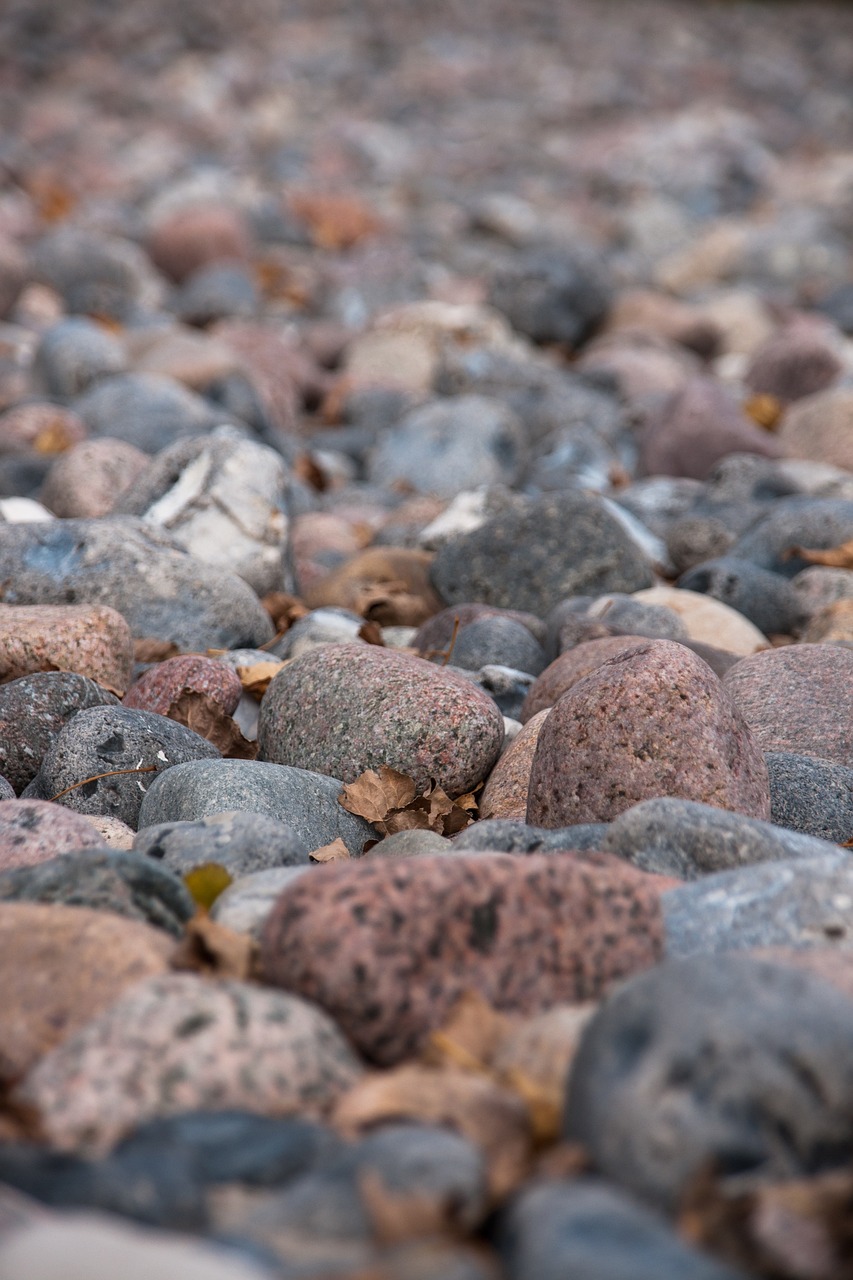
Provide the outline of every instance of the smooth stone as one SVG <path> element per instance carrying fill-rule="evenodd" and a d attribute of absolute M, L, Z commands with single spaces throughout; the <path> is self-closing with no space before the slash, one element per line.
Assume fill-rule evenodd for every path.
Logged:
<path fill-rule="evenodd" d="M 642 648 L 647 642 L 646 637 L 636 636 L 609 636 L 583 641 L 562 653 L 548 665 L 535 681 L 527 694 L 518 717 L 526 724 L 543 711 L 549 709 L 573 686 L 595 671 L 612 658 Z"/>
<path fill-rule="evenodd" d="M 201 267 L 187 279 L 172 301 L 172 310 L 187 324 L 205 326 L 218 320 L 234 317 L 252 318 L 258 313 L 260 300 L 255 280 L 246 267 L 232 262 L 218 263 L 214 262 Z"/>
<path fill-rule="evenodd" d="M 153 373 L 124 373 L 102 379 L 73 401 L 71 406 L 87 425 L 93 438 L 107 437 L 124 441 L 151 456 L 180 440 L 207 430 L 216 423 L 216 416 L 208 402 L 167 376 Z"/>
<path fill-rule="evenodd" d="M 846 767 L 853 766 L 853 653 L 843 647 L 819 644 L 799 644 L 757 654 L 738 663 L 724 677 L 724 686 L 750 727 L 751 732 L 764 752 L 789 751 L 818 757 Z"/>
<path fill-rule="evenodd" d="M 791 579 L 808 567 L 808 562 L 794 552 L 794 548 L 823 549 L 834 548 L 853 538 L 853 501 L 841 498 L 825 498 L 806 496 L 793 496 L 776 500 L 766 515 L 745 531 L 731 549 L 730 554 L 737 559 L 750 561 L 765 569 Z"/>
<path fill-rule="evenodd" d="M 481 854 L 398 859 L 390 869 L 384 860 L 321 867 L 285 890 L 267 921 L 262 940 L 261 965 L 264 980 L 314 1000 L 332 1014 L 345 1034 L 369 1057 L 386 1067 L 415 1054 L 443 1021 L 463 991 L 473 989 L 502 1010 L 534 1012 L 560 1002 L 595 999 L 626 974 L 654 963 L 659 955 L 659 893 L 663 883 L 600 855 L 584 855 L 586 859 Z"/>
<path fill-rule="evenodd" d="M 835 383 L 842 371 L 842 363 L 832 341 L 832 329 L 809 315 L 782 327 L 754 352 L 745 373 L 744 381 L 753 395 L 768 395 L 785 404 L 815 395 Z"/>
<path fill-rule="evenodd" d="M 781 827 L 840 844 L 853 839 L 853 769 L 811 756 L 786 751 L 765 753 L 770 778 L 771 820 Z"/>
<path fill-rule="evenodd" d="M 440 650 L 443 655 L 448 649 L 455 633 L 477 620 L 488 617 L 508 618 L 522 624 L 540 644 L 545 645 L 545 624 L 533 614 L 510 610 L 504 610 L 478 603 L 464 602 L 442 609 L 433 615 L 418 628 L 412 641 L 412 645 L 422 657 L 433 659 L 438 656 Z"/>
<path fill-rule="evenodd" d="M 70 591 L 80 603 L 107 605 L 122 614 L 135 637 L 157 637 L 187 649 L 254 647 L 273 638 L 273 624 L 254 592 L 236 575 L 208 566 L 180 549 L 170 538 L 134 517 L 109 517 L 93 520 L 62 520 L 48 524 L 0 525 L 0 576 L 15 583 L 6 590 L 5 602 L 12 605 L 65 604 Z"/>
<path fill-rule="evenodd" d="M 225 715 L 233 715 L 242 695 L 242 685 L 235 671 L 217 659 L 194 655 L 182 655 L 166 659 L 149 668 L 128 689 L 122 701 L 123 706 L 168 716 L 173 706 L 184 694 L 201 695 L 211 699 Z"/>
<path fill-rule="evenodd" d="M 43 758 L 39 772 L 24 794 L 39 799 L 55 799 L 62 805 L 83 814 L 95 814 L 117 817 L 136 829 L 143 799 L 156 773 L 187 761 L 220 756 L 217 749 L 197 734 L 167 717 L 136 709 L 110 706 L 88 708 L 79 712 L 63 726 Z"/>
<path fill-rule="evenodd" d="M 451 854 L 455 852 L 455 845 L 448 839 L 430 830 L 413 829 L 400 831 L 385 837 L 365 853 L 365 858 L 374 858 L 428 856 Z"/>
<path fill-rule="evenodd" d="M 611 822 L 599 848 L 625 858 L 640 869 L 688 880 L 761 862 L 815 858 L 837 853 L 837 848 L 827 841 L 789 830 L 784 826 L 758 820 L 710 806 L 676 798 L 661 797 L 647 800 L 622 813 Z"/>
<path fill-rule="evenodd" d="M 267 919 L 282 892 L 296 877 L 310 870 L 310 862 L 294 866 L 278 866 L 241 875 L 216 898 L 210 910 L 211 918 L 236 932 L 250 935 L 255 941 L 259 942 Z"/>
<path fill-rule="evenodd" d="M 635 596 L 612 593 L 597 598 L 587 608 L 587 616 L 603 621 L 612 634 L 677 640 L 682 642 L 688 638 L 687 628 L 681 617 L 669 607 L 644 603 Z"/>
<path fill-rule="evenodd" d="M 513 819 L 524 821 L 526 817 L 530 774 L 541 727 L 550 711 L 546 707 L 527 721 L 502 753 L 488 777 L 479 801 L 479 819 Z"/>
<path fill-rule="evenodd" d="M 505 315 L 514 329 L 538 343 L 561 343 L 572 349 L 584 342 L 603 322 L 613 300 L 612 286 L 602 261 L 588 249 L 577 247 L 570 248 L 561 244 L 532 246 L 506 259 L 493 271 L 489 286 L 489 301 L 494 308 Z"/>
<path fill-rule="evenodd" d="M 84 817 L 71 812 L 59 805 L 40 800 L 15 798 L 14 794 L 0 803 L 0 865 L 1 869 L 36 866 L 61 854 L 89 847 L 99 847 L 102 841 L 95 827 Z"/>
<path fill-rule="evenodd" d="M 551 711 L 540 732 L 530 777 L 527 822 L 555 828 L 574 822 L 609 821 L 642 800 L 670 794 L 763 818 L 770 815 L 769 789 L 766 764 L 746 722 L 722 684 L 705 663 L 676 641 L 652 640 L 609 660 L 562 696 Z"/>
<path fill-rule="evenodd" d="M 213 199 L 207 199 L 202 202 L 189 202 L 161 212 L 153 219 L 146 238 L 146 251 L 157 267 L 173 280 L 183 282 L 197 271 L 216 263 L 245 261 L 251 256 L 252 248 L 250 228 L 245 215 L 236 206 Z"/>
<path fill-rule="evenodd" d="M 546 853 L 550 852 L 600 850 L 609 827 L 608 823 L 589 823 L 553 829 L 532 826 L 525 821 L 516 819 L 484 818 L 460 832 L 452 841 L 455 851 L 462 852 Z"/>
<path fill-rule="evenodd" d="M 103 815 L 88 815 L 87 819 L 100 835 L 102 845 L 107 847 L 126 851 L 132 848 L 135 835 L 134 829 L 119 819 Z"/>
<path fill-rule="evenodd" d="M 444 671 L 418 658 L 370 645 L 333 645 L 316 649 L 291 662 L 273 680 L 262 701 L 259 724 L 259 756 L 264 760 L 332 775 L 350 783 L 366 770 L 386 764 L 410 776 L 422 788 L 431 778 L 453 797 L 473 789 L 488 773 L 503 746 L 503 719 L 495 703 L 463 677 Z"/>
<path fill-rule="evenodd" d="M 232 980 L 212 982 L 191 974 L 173 974 L 138 983 L 112 1006 L 42 1058 L 15 1092 L 17 1102 L 33 1108 L 48 1142 L 60 1149 L 95 1155 L 102 1154 L 147 1119 L 203 1108 L 218 1110 L 243 1109 L 274 1117 L 296 1113 L 308 1118 L 322 1114 L 361 1076 L 361 1066 L 336 1027 L 320 1009 L 291 995 Z"/>
<path fill-rule="evenodd" d="M 757 426 L 745 413 L 727 388 L 716 380 L 705 377 L 693 377 L 669 399 L 661 410 L 647 419 L 641 435 L 640 468 L 643 475 L 665 475 L 705 480 L 721 458 L 733 453 L 749 453 L 777 458 L 783 451 L 774 437 Z"/>
<path fill-rule="evenodd" d="M 678 579 L 678 588 L 707 595 L 726 604 L 751 622 L 765 635 L 792 634 L 806 621 L 805 611 L 789 580 L 778 574 L 763 570 L 751 562 L 724 556 L 698 564 Z"/>
<path fill-rule="evenodd" d="M 813 1173 L 842 1163 L 853 1136 L 849 1099 L 853 1082 L 853 1001 L 812 975 L 739 956 L 698 956 L 690 959 L 669 961 L 623 985 L 601 1008 L 585 1031 L 569 1078 L 564 1135 L 585 1145 L 597 1171 L 652 1204 L 673 1212 L 688 1181 L 712 1163 L 722 1180 L 752 1172 L 772 1181 Z"/>
<path fill-rule="evenodd" d="M 836 850 L 821 857 L 782 862 L 770 862 L 718 873 L 674 890 L 663 897 L 667 955 L 678 957 L 703 953 L 712 954 L 769 946 L 824 947 L 831 945 L 845 951 L 853 946 L 853 861 L 848 851 Z"/>
<path fill-rule="evenodd" d="M 461 676 L 490 697 L 497 707 L 504 719 L 517 720 L 535 678 L 531 673 L 500 665 L 488 664 L 474 672 L 458 666 L 449 666 L 442 668 L 445 673 Z"/>
<path fill-rule="evenodd" d="M 100 378 L 125 371 L 127 362 L 122 343 L 100 325 L 84 317 L 69 317 L 50 327 L 43 335 L 36 350 L 33 362 L 33 375 L 38 385 L 48 396 L 66 399 L 81 393 Z"/>
<path fill-rule="evenodd" d="M 432 568 L 432 582 L 446 603 L 476 601 L 503 608 L 525 610 L 543 618 L 556 603 L 570 595 L 616 592 L 631 593 L 652 585 L 651 565 L 624 528 L 597 497 L 576 490 L 529 500 L 491 517 L 473 531 L 450 538 L 439 547 Z"/>
<path fill-rule="evenodd" d="M 297 620 L 264 656 L 266 661 L 273 657 L 283 660 L 298 657 L 322 645 L 330 644 L 355 643 L 364 639 L 365 620 L 362 616 L 347 609 L 330 606 L 312 610 L 305 616 Z"/>
<path fill-rule="evenodd" d="M 850 647 L 853 640 L 853 600 L 838 600 L 815 613 L 800 633 L 800 642 L 806 644 L 835 644 Z"/>
<path fill-rule="evenodd" d="M 262 814 L 240 810 L 208 816 L 198 821 L 160 824 L 144 828 L 136 835 L 133 847 L 137 852 L 158 860 L 178 875 L 184 875 L 195 867 L 212 862 L 223 866 L 234 880 L 254 872 L 285 866 L 307 865 L 310 849 L 286 824 Z"/>
<path fill-rule="evenodd" d="M 748 656 L 768 646 L 767 637 L 751 622 L 737 611 L 726 604 L 707 595 L 675 587 L 659 585 L 636 593 L 635 597 L 642 602 L 666 605 L 679 615 L 685 623 L 689 640 L 743 656 Z"/>
<path fill-rule="evenodd" d="M 85 440 L 58 456 L 48 471 L 40 492 L 41 500 L 54 515 L 64 518 L 91 518 L 110 514 L 123 491 L 133 484 L 149 462 L 149 456 L 131 444 L 107 436 L 94 440 Z"/>
<path fill-rule="evenodd" d="M 35 672 L 0 685 L 0 771 L 18 792 L 22 791 L 38 773 L 42 760 L 65 724 L 78 712 L 92 706 L 116 706 L 119 699 L 85 676 L 70 672 Z"/>
<path fill-rule="evenodd" d="M 0 1077 L 5 1085 L 20 1079 L 46 1052 L 112 1004 L 127 989 L 140 980 L 167 972 L 174 943 L 163 931 L 139 922 L 123 920 L 105 912 L 55 904 L 1 901 L 0 906 L 0 979 L 5 993 L 0 1015 Z"/>
<path fill-rule="evenodd" d="M 115 609 L 101 605 L 22 605 L 0 604 L 0 680 L 13 679 L 40 671 L 70 671 L 94 681 L 120 697 L 130 683 L 133 659 L 133 646 L 128 622 Z"/>
<path fill-rule="evenodd" d="M 193 822 L 228 811 L 241 810 L 270 817 L 286 825 L 310 851 L 342 838 L 353 856 L 359 856 L 365 842 L 376 837 L 375 829 L 363 819 L 349 813 L 337 803 L 343 785 L 340 780 L 305 770 L 257 761 L 228 760 L 187 762 L 173 778 L 166 778 L 170 770 L 155 778 L 144 799 L 139 818 L 139 830 L 162 823 Z"/>
<path fill-rule="evenodd" d="M 689 514 L 674 523 L 666 535 L 666 548 L 674 573 L 681 576 L 703 562 L 725 556 L 736 540 L 737 536 L 721 517 L 710 514 Z"/>
<path fill-rule="evenodd" d="M 85 314 L 125 321 L 133 316 L 139 307 L 147 304 L 156 308 L 163 298 L 160 283 L 141 248 L 130 240 L 99 230 L 95 232 L 65 224 L 48 230 L 31 249 L 30 279 L 49 286 L 61 296 L 68 311 L 74 314 Z"/>
<path fill-rule="evenodd" d="M 853 422 L 853 390 L 848 384 L 821 390 L 799 401 L 786 411 L 779 426 L 778 438 L 790 455 L 830 464 L 849 472 L 853 467 L 853 450 L 850 443 L 850 433 Z"/>
<path fill-rule="evenodd" d="M 182 936 L 185 923 L 194 915 L 196 905 L 180 879 L 167 869 L 135 852 L 101 847 L 71 851 L 36 865 L 6 870 L 0 873 L 0 900 L 11 902 L 30 902 L 89 908 L 118 914 L 131 920 L 153 925 L 176 936 Z"/>
<path fill-rule="evenodd" d="M 543 648 L 524 625 L 512 618 L 492 615 L 475 619 L 458 630 L 452 651 L 452 664 L 475 672 L 485 666 L 501 666 L 538 676 L 548 663 Z"/>

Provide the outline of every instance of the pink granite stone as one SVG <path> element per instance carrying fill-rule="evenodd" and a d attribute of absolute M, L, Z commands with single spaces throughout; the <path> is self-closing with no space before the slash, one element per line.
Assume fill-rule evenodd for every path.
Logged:
<path fill-rule="evenodd" d="M 121 695 L 129 684 L 133 661 L 133 647 L 130 629 L 122 615 L 110 607 L 101 605 L 0 605 L 0 682 L 40 671 L 69 671 L 88 677 L 110 692 Z"/>
<path fill-rule="evenodd" d="M 0 802 L 0 870 L 40 864 L 62 854 L 90 847 L 100 847 L 104 842 L 99 832 L 88 819 L 59 804 L 33 799 L 14 799 Z"/>

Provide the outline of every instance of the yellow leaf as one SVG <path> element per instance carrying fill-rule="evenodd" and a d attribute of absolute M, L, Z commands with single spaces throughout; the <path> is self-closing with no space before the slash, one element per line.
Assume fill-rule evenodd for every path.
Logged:
<path fill-rule="evenodd" d="M 232 877 L 225 867 L 216 862 L 208 862 L 195 867 L 183 876 L 183 880 L 193 899 L 200 906 L 208 910 L 219 895 L 232 884 Z"/>

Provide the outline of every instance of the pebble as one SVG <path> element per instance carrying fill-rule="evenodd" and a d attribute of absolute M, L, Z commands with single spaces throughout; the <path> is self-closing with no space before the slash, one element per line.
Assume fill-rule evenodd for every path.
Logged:
<path fill-rule="evenodd" d="M 751 622 L 735 609 L 709 595 L 679 587 L 660 585 L 637 593 L 637 598 L 644 603 L 665 605 L 681 617 L 686 626 L 689 640 L 732 654 L 747 656 L 767 647 L 767 637 Z"/>
<path fill-rule="evenodd" d="M 261 963 L 265 980 L 319 1002 L 365 1055 L 386 1066 L 416 1053 L 465 989 L 474 989 L 501 1009 L 531 1013 L 560 1002 L 597 999 L 619 978 L 654 963 L 659 955 L 659 888 L 666 884 L 599 856 L 598 861 L 482 854 L 472 857 L 421 857 L 395 861 L 391 868 L 380 858 L 361 866 L 322 867 L 284 891 L 264 928 Z M 534 940 L 551 939 L 544 952 Z"/>
<path fill-rule="evenodd" d="M 92 824 L 81 815 L 74 814 L 61 806 L 42 800 L 12 798 L 0 802 L 0 865 L 3 869 L 34 866 L 53 858 L 58 854 L 90 847 L 98 847 L 102 843 L 99 834 Z"/>
<path fill-rule="evenodd" d="M 129 685 L 133 658 L 131 634 L 126 620 L 113 608 L 102 605 L 22 605 L 0 604 L 0 680 L 7 680 L 41 671 L 68 671 L 90 679 L 109 691 L 121 695 Z"/>
<path fill-rule="evenodd" d="M 853 601 L 843 599 L 834 602 L 815 613 L 800 633 L 799 640 L 805 644 L 834 644 L 849 647 L 853 637 Z"/>
<path fill-rule="evenodd" d="M 609 829 L 609 823 L 579 824 L 557 829 L 536 827 L 517 819 L 495 818 L 481 820 L 465 829 L 452 840 L 455 851 L 475 852 L 482 851 L 513 853 L 526 853 L 574 850 L 599 850 L 603 839 Z"/>
<path fill-rule="evenodd" d="M 203 326 L 228 318 L 255 318 L 259 308 L 259 296 L 255 282 L 248 270 L 242 264 L 230 262 L 213 262 L 196 270 L 185 282 L 172 301 L 172 308 L 181 320 L 188 324 Z"/>
<path fill-rule="evenodd" d="M 806 619 L 802 603 L 791 583 L 780 575 L 762 569 L 748 561 L 724 556 L 698 564 L 678 579 L 677 588 L 707 595 L 726 604 L 747 619 L 765 635 L 791 634 L 797 632 Z"/>
<path fill-rule="evenodd" d="M 385 837 L 366 851 L 364 856 L 368 858 L 407 857 L 427 855 L 443 855 L 453 853 L 455 846 L 451 844 L 450 840 L 430 830 L 414 829 L 400 831 Z"/>
<path fill-rule="evenodd" d="M 754 352 L 745 374 L 745 383 L 754 395 L 769 395 L 786 404 L 817 394 L 833 384 L 842 372 L 843 366 L 831 340 L 832 330 L 811 320 L 801 319 L 781 328 Z"/>
<path fill-rule="evenodd" d="M 540 644 L 545 644 L 545 626 L 536 615 L 510 610 L 504 610 L 469 601 L 441 609 L 419 627 L 413 638 L 412 647 L 425 657 L 437 657 L 437 651 L 447 651 L 455 633 L 474 622 L 487 617 L 495 617 L 507 619 L 521 623 Z"/>
<path fill-rule="evenodd" d="M 215 263 L 246 260 L 251 252 L 251 236 L 246 220 L 235 206 L 207 201 L 203 204 L 188 204 L 158 217 L 148 231 L 145 248 L 154 264 L 169 277 L 180 283 L 200 269 Z"/>
<path fill-rule="evenodd" d="M 259 944 L 266 921 L 283 890 L 287 888 L 296 877 L 308 870 L 308 862 L 295 865 L 282 865 L 242 874 L 216 898 L 211 908 L 211 918 L 236 932 L 250 935 Z"/>
<path fill-rule="evenodd" d="M 853 769 L 812 756 L 786 751 L 765 753 L 770 781 L 771 820 L 782 827 L 811 836 L 841 844 L 853 838 Z"/>
<path fill-rule="evenodd" d="M 769 817 L 769 787 L 765 762 L 746 721 L 723 686 L 704 662 L 675 641 L 647 641 L 609 660 L 561 697 L 540 731 L 530 777 L 527 822 L 556 828 L 574 822 L 609 821 L 640 801 L 664 794 L 716 805 L 761 818 Z"/>
<path fill-rule="evenodd" d="M 453 798 L 472 789 L 485 778 L 498 756 L 504 739 L 503 719 L 494 702 L 464 679 L 413 657 L 375 646 L 337 645 L 316 649 L 293 661 L 275 677 L 262 701 L 259 725 L 260 758 L 271 762 L 315 771 L 353 782 L 363 771 L 385 764 L 411 777 L 422 788 L 431 778 Z"/>
<path fill-rule="evenodd" d="M 805 496 L 793 496 L 777 500 L 763 517 L 743 534 L 731 549 L 730 554 L 740 560 L 750 561 L 767 570 L 792 578 L 809 566 L 793 548 L 824 549 L 837 546 L 853 538 L 853 501 L 842 498 L 825 498 Z"/>
<path fill-rule="evenodd" d="M 33 1108 L 46 1137 L 56 1148 L 94 1155 L 105 1152 L 145 1120 L 200 1108 L 224 1110 L 242 1108 L 263 1115 L 321 1116 L 361 1076 L 361 1066 L 332 1021 L 317 1007 L 291 995 L 232 980 L 208 981 L 191 974 L 173 974 L 144 980 L 41 1059 L 14 1093 L 18 1103 Z"/>
<path fill-rule="evenodd" d="M 122 344 L 102 327 L 83 317 L 74 316 L 53 325 L 43 335 L 34 355 L 33 373 L 38 385 L 48 396 L 63 399 L 70 399 L 82 393 L 101 378 L 125 371 L 127 363 Z"/>
<path fill-rule="evenodd" d="M 185 655 L 166 659 L 152 666 L 139 677 L 127 691 L 122 700 L 123 706 L 167 716 L 175 703 L 185 694 L 204 696 L 212 700 L 225 715 L 232 715 L 242 695 L 242 686 L 236 672 L 227 665 L 214 659 L 193 655 Z"/>
<path fill-rule="evenodd" d="M 97 438 L 107 437 L 121 440 L 148 454 L 154 454 L 179 440 L 205 431 L 213 425 L 215 416 L 211 406 L 201 397 L 183 387 L 174 379 L 160 374 L 131 372 L 104 377 L 73 401 L 72 407 L 87 426 L 91 435 Z"/>
<path fill-rule="evenodd" d="M 284 866 L 308 865 L 310 849 L 289 826 L 262 814 L 243 811 L 233 811 L 206 817 L 194 822 L 165 823 L 146 827 L 136 835 L 132 846 L 136 851 L 157 860 L 180 876 L 205 863 L 215 863 L 224 867 L 235 881 L 251 873 Z"/>
<path fill-rule="evenodd" d="M 85 440 L 59 455 L 48 471 L 41 489 L 41 500 L 54 515 L 64 518 L 91 518 L 111 514 L 122 492 L 134 483 L 148 462 L 148 456 L 134 445 L 108 437 L 92 440 Z"/>
<path fill-rule="evenodd" d="M 46 457 L 58 454 L 86 439 L 88 433 L 86 424 L 79 415 L 64 407 L 53 403 L 34 401 L 15 406 L 0 415 L 0 454 L 25 454 L 31 450 Z"/>
<path fill-rule="evenodd" d="M 851 424 L 853 420 L 853 390 L 847 385 L 819 390 L 794 404 L 784 415 L 779 427 L 778 438 L 790 455 L 830 464 L 848 471 L 853 469 L 853 453 L 849 441 Z"/>
<path fill-rule="evenodd" d="M 543 710 L 552 707 L 564 693 L 612 658 L 624 653 L 632 652 L 646 643 L 646 637 L 629 635 L 625 636 L 608 636 L 579 643 L 562 653 L 550 663 L 532 685 L 520 713 L 521 723 L 526 723 Z"/>
<path fill-rule="evenodd" d="M 753 423 L 740 408 L 729 392 L 716 381 L 706 378 L 693 378 L 680 390 L 676 392 L 660 413 L 645 423 L 641 441 L 640 466 L 645 475 L 669 475 L 704 480 L 721 458 L 733 453 L 751 453 L 773 458 L 780 456 L 782 450 L 776 440 Z"/>
<path fill-rule="evenodd" d="M 97 233 L 66 225 L 47 232 L 33 248 L 30 266 L 31 278 L 54 289 L 60 295 L 69 313 L 103 317 L 116 321 L 124 321 L 132 317 L 140 305 L 159 302 L 161 293 L 158 281 L 139 246 L 124 238 Z"/>
<path fill-rule="evenodd" d="M 475 671 L 487 666 L 501 666 L 538 676 L 548 663 L 542 647 L 524 624 L 510 617 L 492 615 L 478 618 L 458 629 L 451 655 L 453 665 Z"/>
<path fill-rule="evenodd" d="M 78 712 L 92 706 L 116 706 L 119 699 L 85 675 L 62 671 L 38 671 L 0 685 L 0 772 L 11 784 L 15 792 L 20 793 L 35 777 L 47 752 L 66 723 Z"/>
<path fill-rule="evenodd" d="M 537 246 L 521 252 L 493 272 L 489 288 L 489 300 L 494 307 L 508 318 L 514 329 L 539 343 L 560 343 L 572 350 L 589 337 L 604 321 L 612 301 L 611 285 L 603 263 L 587 250 L 555 246 Z"/>

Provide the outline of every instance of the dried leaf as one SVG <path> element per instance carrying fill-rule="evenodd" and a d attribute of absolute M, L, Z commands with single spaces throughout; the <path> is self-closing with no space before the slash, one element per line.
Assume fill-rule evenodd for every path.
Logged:
<path fill-rule="evenodd" d="M 312 851 L 309 856 L 312 861 L 320 863 L 336 862 L 350 859 L 350 853 L 344 841 L 339 837 L 330 843 Z"/>
<path fill-rule="evenodd" d="M 271 592 L 264 596 L 261 602 L 264 608 L 270 616 L 278 633 L 285 634 L 294 622 L 307 615 L 310 611 L 300 598 L 289 593 L 283 592 Z"/>
<path fill-rule="evenodd" d="M 463 994 L 453 1006 L 443 1027 L 431 1035 L 423 1056 L 425 1062 L 433 1066 L 450 1065 L 469 1070 L 486 1070 L 490 1068 L 495 1052 L 518 1021 L 498 1012 L 478 991 L 470 991 Z"/>
<path fill-rule="evenodd" d="M 424 619 L 424 599 L 408 591 L 404 582 L 392 582 L 388 583 L 366 583 L 355 589 L 352 611 L 381 626 L 419 626 Z"/>
<path fill-rule="evenodd" d="M 134 658 L 136 663 L 156 663 L 177 655 L 181 652 L 177 645 L 170 641 L 152 637 L 145 637 L 134 640 Z"/>
<path fill-rule="evenodd" d="M 260 702 L 267 690 L 272 680 L 287 664 L 286 662 L 272 660 L 268 662 L 261 662 L 248 666 L 238 666 L 236 671 L 244 690 Z"/>
<path fill-rule="evenodd" d="M 314 243 L 318 248 L 336 251 L 351 247 L 367 237 L 374 235 L 382 229 L 382 223 L 378 216 L 357 194 L 331 194 L 316 192 L 301 192 L 292 194 L 290 201 L 293 212 L 307 227 Z"/>
<path fill-rule="evenodd" d="M 198 906 L 208 910 L 219 895 L 232 884 L 233 878 L 224 866 L 215 862 L 208 862 L 195 867 L 184 875 L 183 880 L 193 899 Z"/>
<path fill-rule="evenodd" d="M 185 936 L 171 959 L 173 968 L 181 970 L 189 970 L 209 976 L 246 980 L 252 976 L 255 953 L 255 944 L 249 935 L 238 933 L 210 919 L 206 912 L 201 911 L 187 923 Z"/>
<path fill-rule="evenodd" d="M 168 709 L 167 716 L 204 738 L 217 748 L 223 757 L 254 760 L 258 751 L 258 743 L 245 738 L 237 724 L 210 695 L 190 690 L 184 690 Z"/>
<path fill-rule="evenodd" d="M 798 557 L 811 564 L 848 569 L 853 568 L 853 538 L 834 548 L 826 549 L 810 549 L 798 546 L 790 546 L 781 558 L 788 560 Z"/>
<path fill-rule="evenodd" d="M 771 394 L 764 393 L 751 396 L 743 406 L 746 414 L 758 425 L 768 431 L 775 431 L 780 421 L 783 410 L 783 404 L 779 399 Z"/>
<path fill-rule="evenodd" d="M 352 783 L 345 785 L 338 801 L 349 812 L 375 824 L 382 823 L 387 815 L 397 809 L 404 808 L 415 798 L 416 789 L 414 781 L 406 775 L 386 765 L 381 765 L 378 773 L 368 769 Z"/>
<path fill-rule="evenodd" d="M 459 1210 L 450 1193 L 445 1197 L 430 1191 L 396 1191 L 387 1185 L 376 1169 L 364 1168 L 357 1177 L 360 1197 L 370 1219 L 374 1234 L 381 1244 L 391 1244 L 443 1234 L 453 1225 L 454 1209 Z"/>
<path fill-rule="evenodd" d="M 468 793 L 458 801 L 451 800 L 443 789 L 431 783 L 418 795 L 415 782 L 408 776 L 383 764 L 377 772 L 368 769 L 352 783 L 345 785 L 338 802 L 350 812 L 371 822 L 379 833 L 385 836 L 408 830 L 431 830 L 447 837 L 466 827 L 472 820 L 472 809 L 477 809 L 473 793 Z"/>
<path fill-rule="evenodd" d="M 358 637 L 366 643 L 377 646 L 384 647 L 381 628 L 376 622 L 365 620 L 357 633 Z"/>
<path fill-rule="evenodd" d="M 329 477 L 315 457 L 308 453 L 302 453 L 296 459 L 293 466 L 295 476 L 317 492 L 326 492 L 330 486 Z"/>

